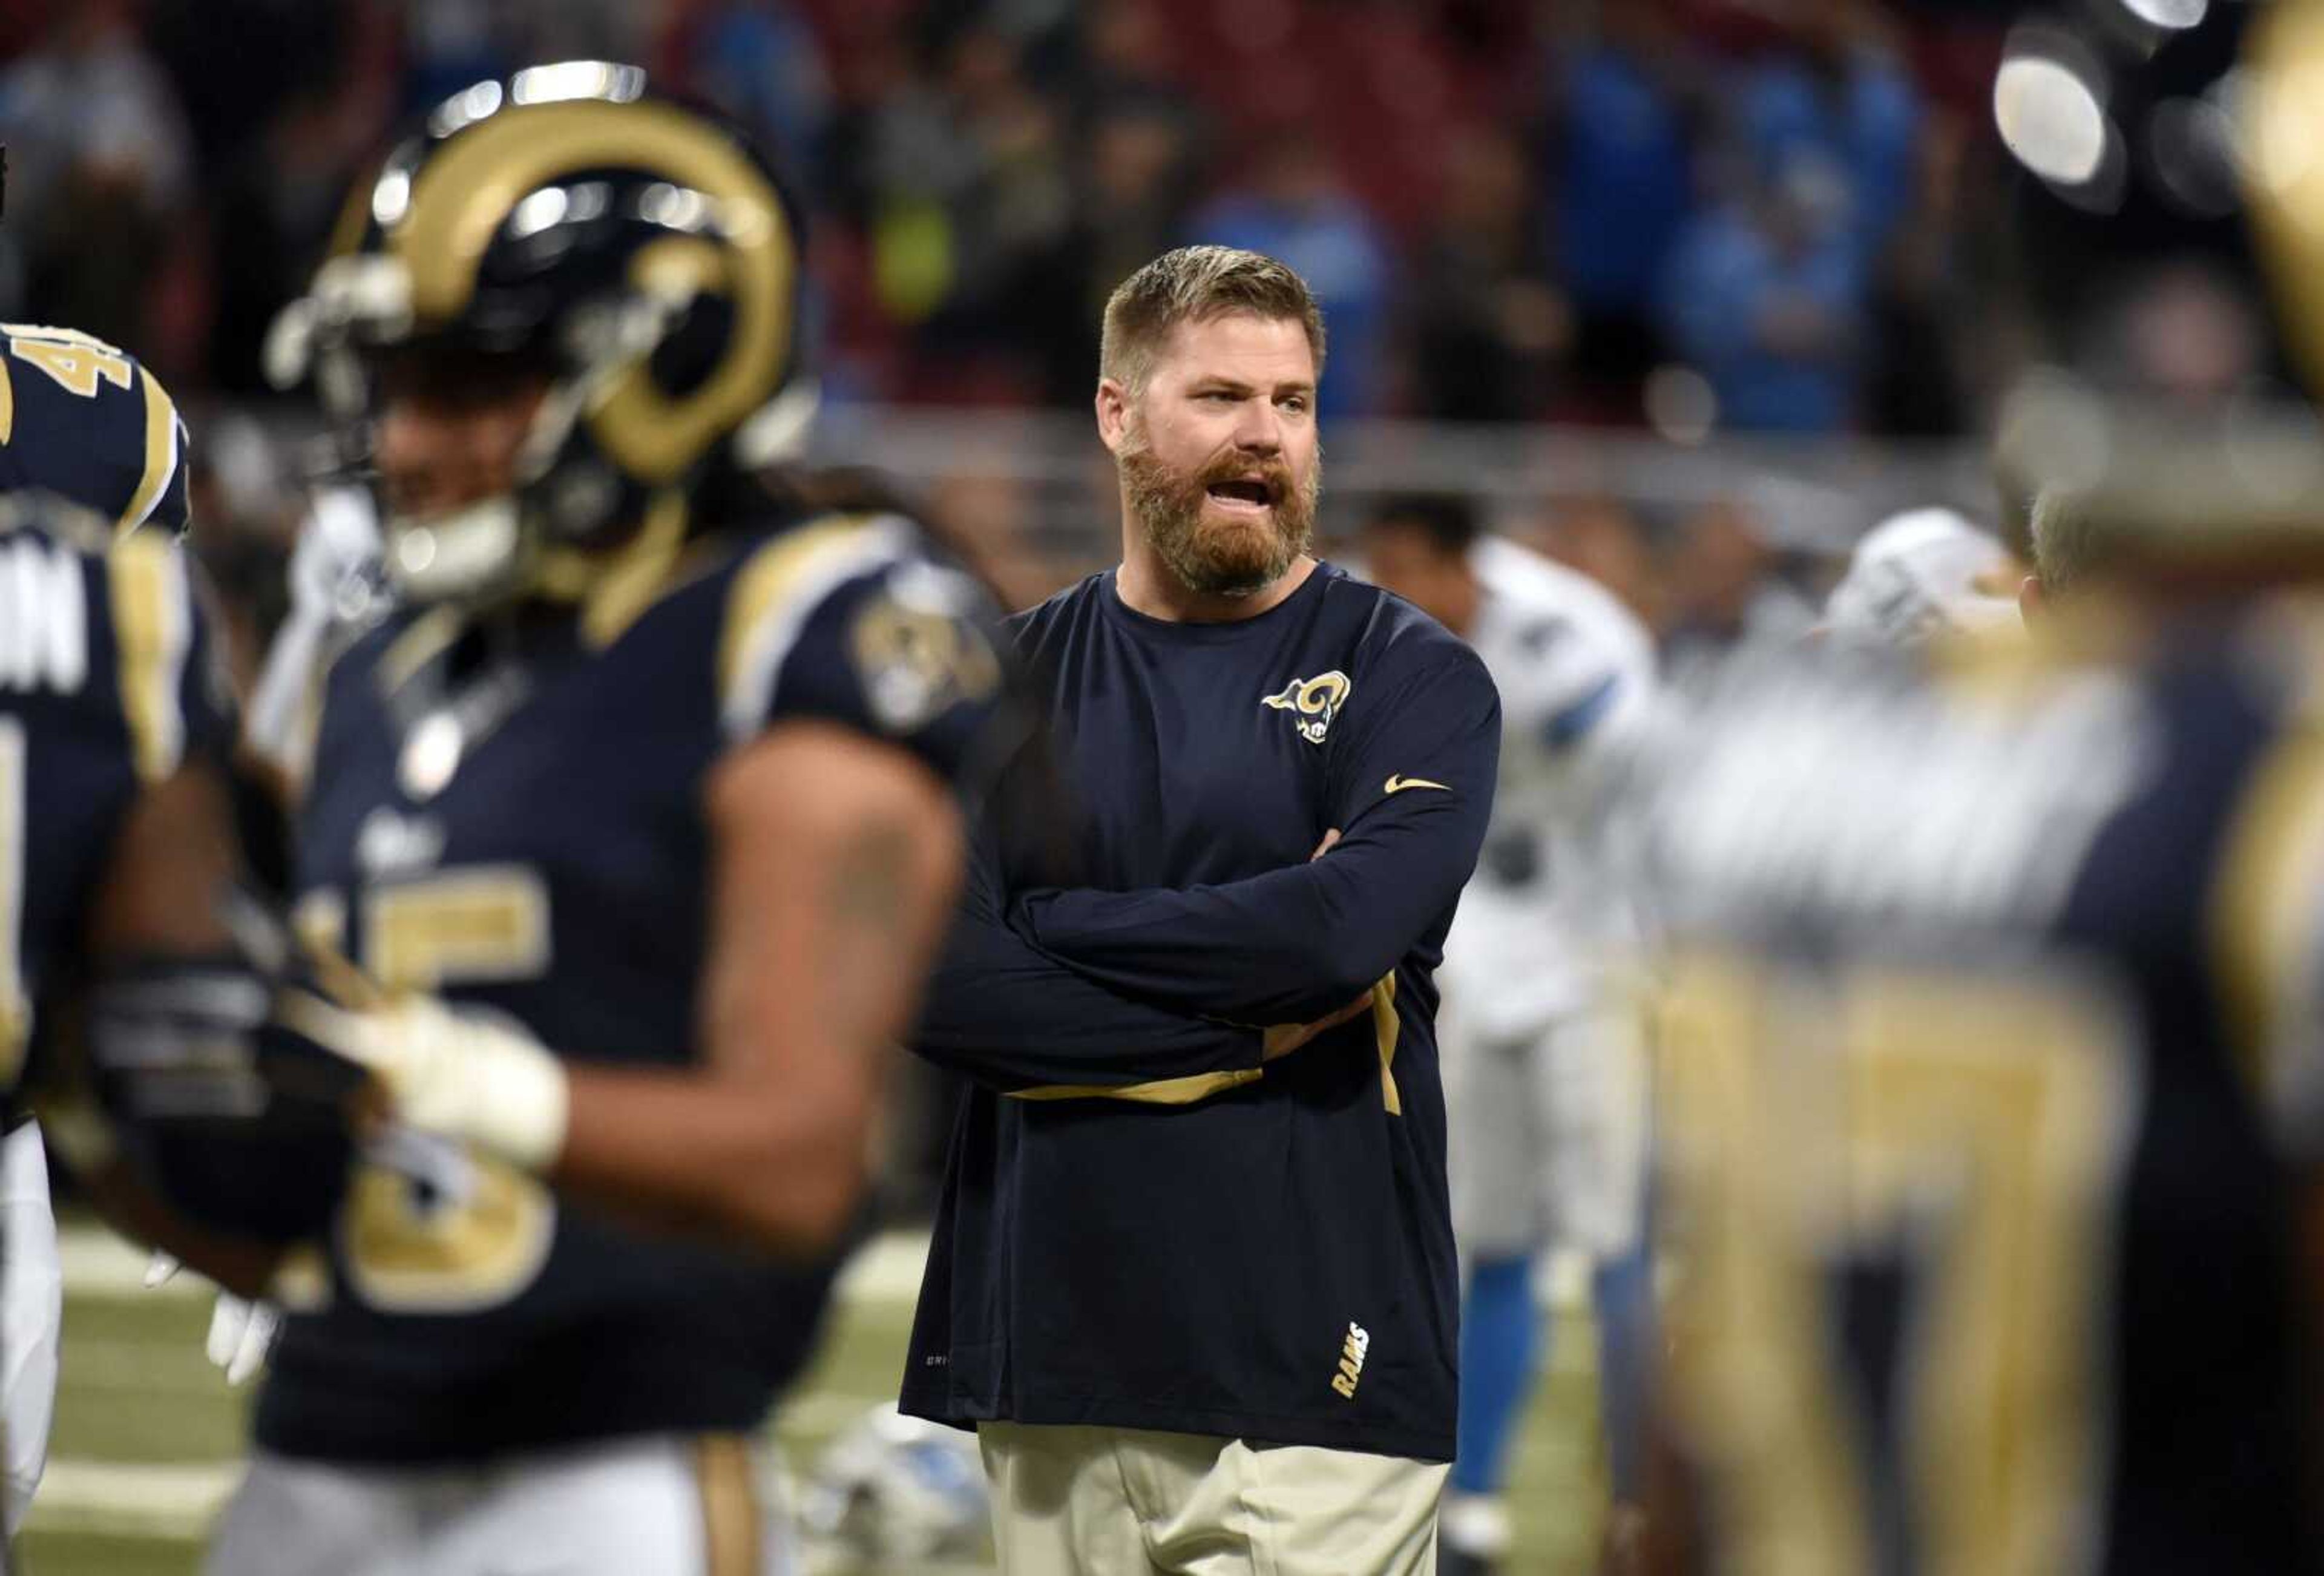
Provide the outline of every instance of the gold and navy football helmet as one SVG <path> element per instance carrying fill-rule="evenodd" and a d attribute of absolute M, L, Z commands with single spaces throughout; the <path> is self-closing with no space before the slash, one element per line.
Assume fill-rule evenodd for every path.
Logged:
<path fill-rule="evenodd" d="M 2165 552 L 2177 566 L 2216 553 L 2225 561 L 2324 548 L 2324 4 L 2317 0 L 2046 0 L 2012 30 L 1994 83 L 1993 109 L 2010 180 L 2008 290 L 2016 364 L 1997 417 L 1999 461 L 2126 552 Z"/>
<path fill-rule="evenodd" d="M 766 161 L 740 133 L 711 115 L 648 94 L 639 68 L 572 60 L 476 84 L 439 105 L 355 189 L 309 293 L 284 312 L 269 343 L 270 371 L 283 383 L 311 375 L 355 468 L 364 464 L 380 368 L 388 356 L 434 357 L 457 368 L 522 367 L 548 382 L 511 494 L 431 518 L 387 518 L 387 572 L 404 594 L 424 600 L 576 592 L 649 522 L 678 520 L 712 481 L 788 458 L 802 440 L 816 401 L 798 355 L 801 215 Z"/>

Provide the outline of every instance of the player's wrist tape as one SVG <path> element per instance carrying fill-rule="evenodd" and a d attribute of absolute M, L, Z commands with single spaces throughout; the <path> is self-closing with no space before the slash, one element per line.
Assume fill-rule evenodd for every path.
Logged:
<path fill-rule="evenodd" d="M 289 1007 L 284 1017 L 308 1036 L 370 1069 L 386 1091 L 396 1120 L 410 1127 L 465 1141 L 531 1171 L 546 1171 L 563 1151 L 568 1122 L 569 1093 L 566 1071 L 555 1055 L 519 1029 L 452 1009 L 435 999 L 410 996 L 359 1014 L 327 1006 L 310 998 Z"/>

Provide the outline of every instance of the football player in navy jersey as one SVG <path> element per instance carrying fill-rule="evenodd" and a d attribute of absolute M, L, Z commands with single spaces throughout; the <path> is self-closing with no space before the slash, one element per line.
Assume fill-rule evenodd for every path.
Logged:
<path fill-rule="evenodd" d="M 2273 6 L 2044 12 L 2012 35 L 1993 94 L 2013 180 L 2032 359 L 2004 409 L 2003 459 L 2037 483 L 2034 654 L 1926 664 L 1830 651 L 1735 671 L 1674 717 L 1626 795 L 1640 811 L 1681 946 L 1661 1067 L 1679 1260 L 1654 1552 L 1662 1571 L 2145 1576 L 2192 1571 L 2307 1573 L 2324 1568 L 2317 1473 L 2324 1287 L 2315 1270 L 2324 820 L 2313 604 L 2324 549 L 2318 302 L 2324 5 L 2290 0 Z M 2199 108 L 2218 136 L 2177 134 Z"/>
<path fill-rule="evenodd" d="M 176 768 L 143 778 L 115 776 L 132 750 L 125 731 L 109 746 L 65 736 L 118 702 L 101 680 L 92 695 L 33 705 L 32 695 L 63 696 L 63 679 L 88 672 L 88 650 L 120 657 L 113 598 L 119 576 L 161 576 L 171 590 L 144 596 L 137 612 L 162 610 L 190 649 L 201 647 L 192 696 L 171 696 L 158 715 L 191 705 L 196 760 L 216 739 L 208 725 L 217 704 L 207 677 L 207 639 L 194 640 L 198 614 L 174 543 L 189 524 L 184 428 L 171 398 L 151 370 L 120 349 L 68 327 L 0 324 L 0 495 L 14 501 L 12 533 L 21 567 L 14 601 L 0 612 L 0 718 L 36 710 L 40 770 L 38 803 L 18 794 L 20 816 L 0 836 L 0 914 L 16 914 L 19 935 L 0 937 L 0 952 L 41 944 L 14 960 L 14 1012 L 0 1007 L 0 1064 L 13 1076 L 23 1047 L 5 1048 L 11 1031 L 30 1034 L 34 978 L 44 982 L 88 961 L 69 916 L 80 913 L 90 875 L 134 800 L 132 782 L 156 786 Z M 44 1144 L 28 1106 L 12 1104 L 0 1149 L 1 1340 L 10 1355 L 0 1369 L 0 1426 L 5 1426 L 5 1529 L 17 1526 L 42 1471 L 54 1394 L 62 1296 Z M 32 877 L 30 848 L 55 837 L 72 853 L 61 862 L 42 856 L 38 900 L 53 917 L 51 932 L 27 939 L 21 900 Z M 159 869 L 111 870 L 103 885 L 119 899 Z M 97 574 L 106 548 L 142 527 L 147 530 L 109 576 Z M 69 561 L 87 572 L 77 588 L 64 567 Z M 37 558 L 53 577 L 30 572 Z M 87 809 L 69 803 L 85 790 Z"/>
<path fill-rule="evenodd" d="M 295 831 L 294 917 L 314 981 L 282 993 L 292 1070 L 362 1069 L 376 1115 L 328 1239 L 277 1279 L 289 1313 L 255 1415 L 256 1459 L 221 1522 L 209 1568 L 224 1573 L 490 1572 L 530 1563 L 625 1575 L 766 1569 L 780 1539 L 754 1507 L 748 1438 L 807 1352 L 858 1207 L 886 1046 L 905 1028 L 955 890 L 962 838 L 956 805 L 1017 742 L 979 588 L 899 516 L 814 502 L 809 478 L 751 475 L 798 435 L 811 398 L 797 353 L 799 223 L 761 158 L 720 123 L 647 95 L 634 69 L 572 61 L 475 86 L 429 115 L 354 192 L 331 255 L 282 328 L 374 478 L 397 609 L 345 645 L 325 673 Z"/>

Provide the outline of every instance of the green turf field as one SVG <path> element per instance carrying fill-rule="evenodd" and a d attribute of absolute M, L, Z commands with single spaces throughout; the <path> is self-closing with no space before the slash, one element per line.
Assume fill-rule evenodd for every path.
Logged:
<path fill-rule="evenodd" d="M 18 1548 L 21 1576 L 182 1576 L 197 1569 L 200 1535 L 232 1481 L 246 1397 L 228 1389 L 201 1351 L 209 1297 L 187 1276 L 157 1292 L 140 1287 L 143 1257 L 76 1222 L 66 1230 L 67 1303 L 60 1384 L 49 1474 Z M 1574 1313 L 1561 1318 L 1551 1369 L 1529 1415 L 1510 1498 L 1519 1537 L 1511 1576 L 1576 1576 L 1590 1569 L 1602 1501 L 1600 1458 L 1595 1442 L 1594 1352 L 1586 1318 Z M 842 1303 L 820 1359 L 779 1415 L 777 1435 L 792 1470 L 807 1471 L 819 1445 L 871 1405 L 891 1397 L 908 1329 L 919 1246 L 901 1237 L 882 1240 L 844 1284 Z"/>

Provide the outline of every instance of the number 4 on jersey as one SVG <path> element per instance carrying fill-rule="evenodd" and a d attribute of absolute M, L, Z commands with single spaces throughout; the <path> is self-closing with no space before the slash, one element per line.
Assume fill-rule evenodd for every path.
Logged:
<path fill-rule="evenodd" d="M 132 382 L 132 365 L 124 355 L 94 340 L 79 339 L 66 341 L 13 336 L 7 341 L 10 353 L 17 359 L 42 370 L 71 393 L 83 398 L 95 398 L 100 378 L 120 389 L 128 390 Z"/>

